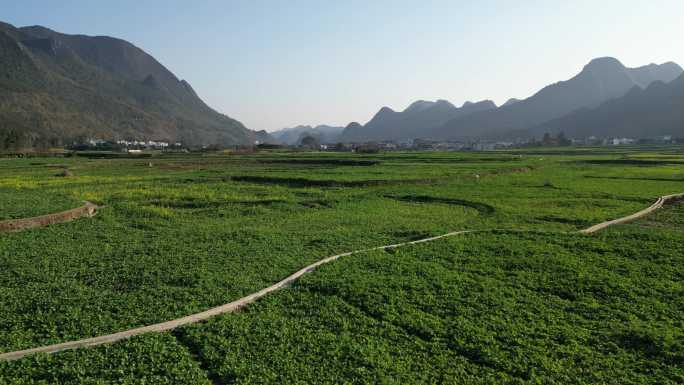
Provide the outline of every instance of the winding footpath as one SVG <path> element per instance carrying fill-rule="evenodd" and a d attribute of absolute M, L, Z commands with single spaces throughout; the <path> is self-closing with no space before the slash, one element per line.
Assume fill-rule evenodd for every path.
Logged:
<path fill-rule="evenodd" d="M 684 198 L 684 192 L 679 194 L 675 194 L 663 196 L 650 206 L 638 212 L 628 216 L 613 220 L 600 223 L 580 231 L 583 234 L 591 234 L 613 225 L 620 224 L 635 220 L 651 213 L 662 207 L 662 206 L 671 201 L 675 201 Z"/>
<path fill-rule="evenodd" d="M 34 217 L 29 218 L 5 220 L 0 221 L 0 233 L 5 232 L 16 232 L 34 228 L 43 227 L 58 223 L 62 223 L 72 221 L 79 218 L 87 217 L 91 217 L 95 215 L 100 207 L 90 202 L 85 201 L 83 206 L 61 212 Z"/>
<path fill-rule="evenodd" d="M 168 331 L 182 326 L 200 322 L 221 314 L 230 313 L 252 303 L 270 293 L 284 288 L 304 275 L 313 271 L 320 266 L 334 261 L 340 258 L 371 251 L 393 249 L 406 246 L 429 242 L 450 237 L 472 233 L 493 231 L 494 229 L 487 230 L 469 230 L 457 231 L 433 237 L 407 242 L 381 246 L 353 251 L 327 257 L 303 268 L 282 280 L 268 287 L 232 302 L 198 313 L 173 320 L 127 330 L 112 334 L 28 349 L 0 354 L 0 361 L 7 361 L 20 359 L 31 354 L 44 353 L 50 354 L 65 350 L 83 348 L 116 342 L 136 336 L 147 333 Z M 591 234 L 613 225 L 624 223 L 643 217 L 657 210 L 670 201 L 684 199 L 684 193 L 662 196 L 649 207 L 626 217 L 604 222 L 579 231 L 582 234 Z"/>

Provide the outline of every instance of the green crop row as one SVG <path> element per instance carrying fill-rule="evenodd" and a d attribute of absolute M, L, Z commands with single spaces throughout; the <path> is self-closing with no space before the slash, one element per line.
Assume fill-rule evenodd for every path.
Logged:
<path fill-rule="evenodd" d="M 95 217 L 19 233 L 0 234 L 0 352 L 100 335 L 179 317 L 231 301 L 269 285 L 314 261 L 341 252 L 432 236 L 460 229 L 500 229 L 492 234 L 480 233 L 396 251 L 355 255 L 325 267 L 289 289 L 268 297 L 246 311 L 178 332 L 168 342 L 209 368 L 209 377 L 228 383 L 325 382 L 446 383 L 535 383 L 611 383 L 610 373 L 629 379 L 618 383 L 647 383 L 648 373 L 660 384 L 680 380 L 681 330 L 682 263 L 681 210 L 669 209 L 647 218 L 634 228 L 626 226 L 591 237 L 566 234 L 601 221 L 633 213 L 651 204 L 657 196 L 684 191 L 683 156 L 675 150 L 630 149 L 605 151 L 481 153 L 391 153 L 378 155 L 283 153 L 225 156 L 174 155 L 139 159 L 99 159 L 71 158 L 58 161 L 37 159 L 1 160 L 0 170 L 0 216 L 36 215 L 73 207 L 84 199 L 107 206 Z M 34 378 L 48 369 L 33 358 L 0 367 L 0 381 L 17 378 L 20 368 L 36 367 L 25 378 Z M 54 357 L 59 373 L 92 365 L 75 352 Z M 98 353 L 126 357 L 127 344 L 117 344 Z M 629 345 L 634 340 L 655 346 L 648 355 Z M 145 349 L 129 353 L 132 360 L 159 354 Z M 55 169 L 69 168 L 71 176 L 56 176 Z M 646 316 L 654 309 L 660 312 L 656 321 Z M 159 358 L 160 369 L 170 364 L 168 358 Z M 141 374 L 138 383 L 156 383 Z M 608 331 L 625 331 L 619 339 Z M 592 320 L 590 310 L 602 316 Z"/>
<path fill-rule="evenodd" d="M 413 383 L 504 384 L 676 384 L 684 382 L 684 311 L 682 307 L 684 268 L 684 206 L 668 212 L 670 222 L 658 218 L 593 236 L 508 232 L 469 235 L 393 251 L 357 255 L 328 266 L 303 279 L 292 288 L 273 295 L 239 313 L 228 315 L 181 331 L 194 347 L 210 373 L 224 383 L 246 384 L 267 383 L 295 383 L 328 384 L 340 383 L 395 384 Z"/>
<path fill-rule="evenodd" d="M 55 355 L 35 355 L 19 361 L 9 362 L 0 362 L 0 385 L 52 385 L 103 384 L 140 385 L 144 384 L 165 385 L 190 384 L 195 385 L 208 385 L 212 383 L 189 351 L 172 336 L 167 334 L 158 334 L 139 337 L 113 345 L 107 345 L 85 350 L 66 351 Z"/>

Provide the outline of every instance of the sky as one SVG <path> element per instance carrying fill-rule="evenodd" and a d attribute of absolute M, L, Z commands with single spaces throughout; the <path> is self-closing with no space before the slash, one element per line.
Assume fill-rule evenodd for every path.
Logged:
<path fill-rule="evenodd" d="M 64 33 L 111 36 L 125 39 L 148 52 L 183 80 L 187 80 L 205 102 L 217 110 L 243 122 L 251 130 L 272 130 L 304 124 L 347 125 L 351 121 L 366 123 L 383 105 L 401 111 L 415 100 L 447 99 L 458 106 L 466 101 L 490 99 L 500 104 L 512 97 L 526 98 L 546 85 L 573 77 L 593 58 L 612 55 L 629 67 L 674 61 L 684 66 L 684 49 L 679 42 L 684 34 L 684 1 L 678 0 L 485 0 L 475 1 L 401 0 L 126 0 L 110 1 L 88 0 L 0 0 L 0 20 L 17 26 L 42 25 Z"/>

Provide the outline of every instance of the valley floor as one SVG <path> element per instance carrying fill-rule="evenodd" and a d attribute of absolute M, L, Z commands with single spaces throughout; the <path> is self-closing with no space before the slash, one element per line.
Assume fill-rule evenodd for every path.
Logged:
<path fill-rule="evenodd" d="M 251 155 L 157 157 L 152 159 L 63 159 L 73 176 L 57 177 L 49 159 L 0 160 L 0 194 L 14 201 L 3 215 L 9 218 L 42 214 L 75 206 L 85 199 L 105 206 L 96 217 L 19 233 L 0 234 L 0 309 L 0 353 L 110 333 L 198 312 L 259 290 L 325 255 L 426 237 L 462 229 L 501 229 L 491 233 L 475 233 L 394 250 L 376 251 L 341 258 L 241 311 L 167 333 L 145 335 L 115 344 L 0 363 L 0 383 L 465 383 L 577 383 L 681 383 L 684 379 L 684 311 L 683 307 L 684 208 L 674 204 L 634 223 L 616 226 L 591 236 L 569 233 L 599 222 L 633 213 L 651 204 L 659 196 L 684 191 L 684 153 L 681 148 L 633 149 L 613 151 L 549 151 L 502 153 L 393 153 L 377 155 L 271 153 Z"/>

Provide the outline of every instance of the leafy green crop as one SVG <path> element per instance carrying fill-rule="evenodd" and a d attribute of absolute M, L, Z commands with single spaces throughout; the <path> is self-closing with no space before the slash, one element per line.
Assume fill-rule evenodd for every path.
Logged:
<path fill-rule="evenodd" d="M 395 251 L 359 254 L 334 263 L 239 313 L 159 337 L 207 370 L 212 380 L 242 383 L 615 383 L 673 383 L 682 382 L 682 233 L 682 212 L 675 205 L 634 225 L 621 226 L 591 237 L 567 234 L 595 223 L 633 213 L 651 204 L 658 196 L 684 191 L 681 148 L 634 149 L 473 153 L 394 153 L 371 155 L 319 153 L 267 153 L 251 155 L 161 155 L 145 159 L 0 159 L 0 218 L 38 215 L 78 206 L 83 199 L 106 206 L 94 217 L 18 233 L 0 234 L 0 352 L 100 335 L 183 316 L 231 301 L 272 284 L 311 262 L 340 252 L 422 238 L 462 229 L 499 229 L 493 233 L 479 233 Z M 61 373 L 88 367 L 87 353 L 137 360 L 152 356 L 161 371 L 174 364 L 171 358 L 121 342 L 107 349 L 56 354 L 47 365 L 33 358 L 0 365 L 0 383 L 22 378 L 26 384 L 57 365 Z M 98 383 L 97 374 L 77 381 Z M 55 176 L 64 167 L 74 176 Z M 99 383 L 117 382 L 104 374 Z M 141 374 L 139 382 L 156 383 Z M 641 162 L 615 162 L 621 159 L 637 159 Z"/>
<path fill-rule="evenodd" d="M 682 299 L 684 270 L 684 229 L 662 233 L 640 226 L 629 226 L 594 237 L 540 233 L 499 232 L 492 234 L 472 234 L 399 250 L 356 255 L 325 267 L 289 289 L 270 296 L 238 314 L 229 315 L 181 331 L 198 347 L 200 360 L 208 363 L 209 371 L 227 383 L 332 383 L 586 384 L 609 383 L 632 384 L 675 384 L 684 382 L 684 340 Z M 684 214 L 684 206 L 675 211 L 679 224 Z"/>
<path fill-rule="evenodd" d="M 89 384 L 122 384 L 129 385 L 156 384 L 163 385 L 188 384 L 207 385 L 212 384 L 206 374 L 193 359 L 192 355 L 170 335 L 163 334 L 138 337 L 115 345 L 107 345 L 84 350 L 62 352 L 57 355 L 36 355 L 17 362 L 0 362 L 0 382 L 4 385 L 23 385 L 58 384 L 62 385 Z"/>

